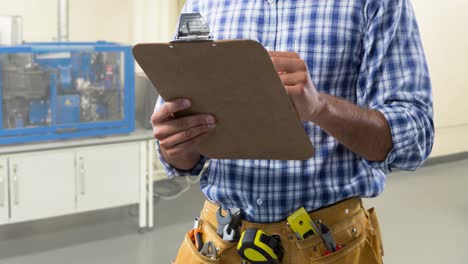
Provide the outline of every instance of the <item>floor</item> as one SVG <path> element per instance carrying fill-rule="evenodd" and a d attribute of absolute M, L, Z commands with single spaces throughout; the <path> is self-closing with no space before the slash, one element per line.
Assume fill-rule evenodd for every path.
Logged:
<path fill-rule="evenodd" d="M 198 213 L 203 197 L 196 186 L 179 198 L 171 201 L 159 201 L 156 206 L 155 214 L 156 228 L 150 232 L 139 234 L 137 228 L 136 207 L 128 207 L 78 215 L 63 217 L 36 222 L 0 227 L 0 264 L 52 264 L 56 263 L 79 264 L 118 264 L 122 263 L 143 264 L 169 263 L 175 254 L 184 232 L 192 226 L 192 220 Z M 466 191 L 468 184 L 468 159 L 423 167 L 417 173 L 398 172 L 389 176 L 386 191 L 381 197 L 366 201 L 367 205 L 376 207 L 382 225 L 386 254 L 384 263 L 397 264 L 411 263 L 438 264 L 442 263 L 459 264 L 468 263 L 468 195 Z"/>

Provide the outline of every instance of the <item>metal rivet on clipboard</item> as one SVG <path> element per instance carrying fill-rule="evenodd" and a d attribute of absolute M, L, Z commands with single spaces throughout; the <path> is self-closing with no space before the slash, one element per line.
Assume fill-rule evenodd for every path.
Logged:
<path fill-rule="evenodd" d="M 212 41 L 213 37 L 210 35 L 210 31 L 209 26 L 204 19 L 200 13 L 182 13 L 179 20 L 179 24 L 176 39 L 170 43 L 179 42 L 186 42 Z"/>

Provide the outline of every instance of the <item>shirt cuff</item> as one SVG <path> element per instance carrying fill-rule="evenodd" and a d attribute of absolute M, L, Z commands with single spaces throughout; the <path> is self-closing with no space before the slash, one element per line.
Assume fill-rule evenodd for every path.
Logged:
<path fill-rule="evenodd" d="M 168 177 L 171 178 L 179 176 L 198 176 L 201 172 L 208 158 L 202 155 L 201 158 L 194 168 L 190 170 L 180 170 L 174 167 L 164 160 L 164 159 L 161 154 L 160 146 L 158 141 L 155 143 L 158 156 L 158 157 L 164 168 L 167 173 Z"/>
<path fill-rule="evenodd" d="M 396 157 L 397 157 L 402 153 L 406 152 L 412 145 L 416 143 L 416 138 L 414 134 L 417 131 L 409 113 L 402 107 L 389 105 L 385 105 L 383 106 L 379 106 L 374 109 L 382 113 L 388 122 L 390 127 L 393 143 L 393 148 L 389 153 L 384 161 L 373 161 L 365 160 L 373 169 L 377 169 L 382 171 L 386 174 L 390 173 L 392 168 L 392 164 Z"/>

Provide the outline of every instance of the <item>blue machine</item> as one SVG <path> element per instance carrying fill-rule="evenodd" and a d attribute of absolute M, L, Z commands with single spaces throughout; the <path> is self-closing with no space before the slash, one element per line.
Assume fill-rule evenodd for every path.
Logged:
<path fill-rule="evenodd" d="M 134 129 L 134 62 L 131 52 L 131 47 L 107 42 L 85 43 L 67 43 L 32 43 L 16 46 L 0 46 L 0 114 L 2 118 L 0 125 L 0 145 L 40 141 L 131 133 Z"/>

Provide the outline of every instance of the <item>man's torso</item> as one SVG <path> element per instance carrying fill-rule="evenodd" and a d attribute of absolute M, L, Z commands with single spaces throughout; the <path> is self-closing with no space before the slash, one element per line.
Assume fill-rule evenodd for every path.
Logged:
<path fill-rule="evenodd" d="M 254 1 L 227 1 L 202 0 L 193 2 L 193 7 L 186 11 L 201 13 L 209 24 L 214 39 L 250 39 L 258 41 L 268 49 L 278 51 L 295 51 L 306 61 L 313 81 L 318 90 L 357 103 L 360 95 L 356 88 L 361 68 L 362 41 L 366 30 L 366 10 L 365 1 L 355 0 L 323 0 L 311 1 L 307 0 L 277 1 L 258 0 Z M 225 207 L 240 207 L 245 211 L 248 220 L 256 222 L 274 222 L 282 220 L 303 205 L 309 211 L 355 196 L 375 196 L 382 192 L 385 184 L 385 172 L 375 169 L 367 162 L 346 148 L 314 124 L 304 122 L 304 127 L 316 149 L 316 154 L 312 159 L 305 161 L 244 160 L 211 160 L 208 170 L 202 175 L 201 188 L 208 199 Z"/>

